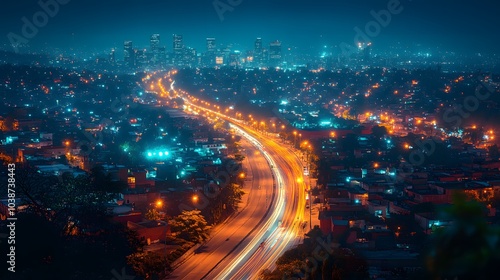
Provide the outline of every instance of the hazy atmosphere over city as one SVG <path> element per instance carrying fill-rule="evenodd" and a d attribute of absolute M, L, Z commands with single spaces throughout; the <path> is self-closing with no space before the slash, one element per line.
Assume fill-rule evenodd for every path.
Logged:
<path fill-rule="evenodd" d="M 369 11 L 377 11 L 386 8 L 389 1 L 381 0 L 328 1 L 320 0 L 303 1 L 285 0 L 219 1 L 202 0 L 136 1 L 100 1 L 94 0 L 84 1 L 72 0 L 62 7 L 57 16 L 50 18 L 48 22 L 30 42 L 32 48 L 49 48 L 71 49 L 84 52 L 103 50 L 110 47 L 119 46 L 122 40 L 134 40 L 140 47 L 148 44 L 146 34 L 160 33 L 165 35 L 177 33 L 185 35 L 187 44 L 198 49 L 204 47 L 203 38 L 216 36 L 221 42 L 239 44 L 242 48 L 251 45 L 254 37 L 275 38 L 294 46 L 315 49 L 322 45 L 338 45 L 342 42 L 351 43 L 356 33 L 353 28 L 358 27 L 364 30 L 366 23 L 373 19 Z M 440 48 L 447 51 L 480 52 L 492 53 L 498 50 L 499 39 L 497 28 L 500 24 L 498 14 L 500 8 L 498 3 L 492 0 L 462 1 L 401 0 L 401 10 L 380 33 L 373 42 L 385 48 L 400 41 L 408 46 L 420 45 L 425 48 Z M 23 23 L 21 17 L 31 18 L 40 8 L 36 1 L 7 1 L 0 12 L 2 20 L 0 31 L 4 34 L 11 32 L 20 34 Z M 1 42 L 5 46 L 11 45 L 9 41 L 4 35 Z"/>
<path fill-rule="evenodd" d="M 5 2 L 0 10 L 0 259 L 0 280 L 48 279 L 52 280 L 281 279 L 499 279 L 496 267 L 500 260 L 500 4 L 496 1 L 364 0 L 343 1 L 327 0 L 143 0 L 22 0 Z"/>

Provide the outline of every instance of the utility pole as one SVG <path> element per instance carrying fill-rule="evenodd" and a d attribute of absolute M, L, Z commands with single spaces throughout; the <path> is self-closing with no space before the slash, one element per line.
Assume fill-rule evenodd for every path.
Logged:
<path fill-rule="evenodd" d="M 310 185 L 309 192 L 309 210 L 310 214 L 309 212 L 310 220 L 309 224 L 310 226 L 310 230 L 312 230 L 312 192 L 311 187 Z"/>

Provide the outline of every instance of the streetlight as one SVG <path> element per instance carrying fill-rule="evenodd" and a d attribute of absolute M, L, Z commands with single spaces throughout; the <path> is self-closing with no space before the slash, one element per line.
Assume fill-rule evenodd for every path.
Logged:
<path fill-rule="evenodd" d="M 167 256 L 167 241 L 166 234 L 168 229 L 168 225 L 166 224 L 165 225 L 165 230 L 164 234 L 165 242 L 165 259 Z M 164 204 L 163 201 L 164 200 L 158 199 L 155 203 L 155 208 L 159 208 L 163 209 Z M 164 216 L 165 220 L 167 220 L 166 213 L 164 213 Z M 167 222 L 165 221 L 162 221 L 165 223 Z"/>
<path fill-rule="evenodd" d="M 161 200 L 157 200 L 155 204 L 157 208 L 162 208 L 163 206 L 163 201 Z"/>

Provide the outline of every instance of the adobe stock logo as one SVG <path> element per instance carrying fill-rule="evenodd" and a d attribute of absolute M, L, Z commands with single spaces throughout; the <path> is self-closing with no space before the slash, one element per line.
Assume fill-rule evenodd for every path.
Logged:
<path fill-rule="evenodd" d="M 19 46 L 23 45 L 28 43 L 30 39 L 34 38 L 38 33 L 40 28 L 45 27 L 48 23 L 50 18 L 52 18 L 56 16 L 60 10 L 60 5 L 64 5 L 68 4 L 71 0 L 41 0 L 37 2 L 41 9 L 33 14 L 31 20 L 26 17 L 22 17 L 21 20 L 23 24 L 21 28 L 21 35 L 13 32 L 8 33 L 7 37 L 11 45 L 16 53 L 20 52 L 19 51 Z"/>
<path fill-rule="evenodd" d="M 404 9 L 404 7 L 399 0 L 389 0 L 387 4 L 387 9 L 382 9 L 377 12 L 374 10 L 370 11 L 370 14 L 373 19 L 365 24 L 363 29 L 357 26 L 353 29 L 356 33 L 354 40 L 354 45 L 350 45 L 344 42 L 340 44 L 341 51 L 344 56 L 349 56 L 354 54 L 358 52 L 357 45 L 361 43 L 367 44 L 371 42 L 373 38 L 379 36 L 382 31 L 382 29 L 388 27 L 391 22 L 394 15 L 398 15 L 402 13 Z M 413 0 L 406 0 L 410 2 Z"/>
<path fill-rule="evenodd" d="M 243 1 L 244 0 L 214 0 L 212 4 L 221 22 L 225 20 L 224 15 L 227 12 L 233 12 L 235 7 L 239 6 Z"/>

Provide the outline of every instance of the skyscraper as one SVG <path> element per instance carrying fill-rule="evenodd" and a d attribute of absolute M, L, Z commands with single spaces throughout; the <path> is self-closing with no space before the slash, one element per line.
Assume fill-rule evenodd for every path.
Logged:
<path fill-rule="evenodd" d="M 174 60 L 174 64 L 177 64 L 182 63 L 182 59 L 184 55 L 184 51 L 183 36 L 181 35 L 174 34 L 173 37 L 173 44 Z"/>
<path fill-rule="evenodd" d="M 258 65 L 262 64 L 264 60 L 264 54 L 262 40 L 261 38 L 257 38 L 254 45 L 254 59 L 253 57 L 254 62 Z"/>
<path fill-rule="evenodd" d="M 216 46 L 216 42 L 215 38 L 206 38 L 206 45 L 207 51 L 205 55 L 204 56 L 203 64 L 206 66 L 211 67 L 215 65 L 216 63 L 216 55 L 217 51 Z"/>
<path fill-rule="evenodd" d="M 160 35 L 158 34 L 153 34 L 150 39 L 150 43 L 151 59 L 151 63 L 154 65 L 158 64 L 160 61 Z"/>
<path fill-rule="evenodd" d="M 166 51 L 166 47 L 164 46 L 160 46 L 157 51 L 158 55 L 158 61 L 159 65 L 164 66 L 166 63 L 167 55 Z"/>
<path fill-rule="evenodd" d="M 151 51 L 153 51 L 157 50 L 160 46 L 160 35 L 158 34 L 152 34 L 150 40 L 150 45 Z"/>
<path fill-rule="evenodd" d="M 216 42 L 215 38 L 207 38 L 206 40 L 207 48 L 207 52 L 211 53 L 215 53 L 216 49 Z"/>
<path fill-rule="evenodd" d="M 116 61 L 115 54 L 115 50 L 116 49 L 112 48 L 109 54 L 109 63 L 112 65 L 114 65 Z"/>
<path fill-rule="evenodd" d="M 132 41 L 125 41 L 124 44 L 124 59 L 125 65 L 130 66 L 130 67 L 135 65 L 135 54 L 133 49 L 133 45 Z"/>
<path fill-rule="evenodd" d="M 147 54 L 146 49 L 135 49 L 134 52 L 135 61 L 134 62 L 136 66 L 141 67 L 145 67 L 148 62 Z"/>
<path fill-rule="evenodd" d="M 269 66 L 273 67 L 277 67 L 281 65 L 282 59 L 282 45 L 280 41 L 275 41 L 270 43 L 269 52 Z"/>

